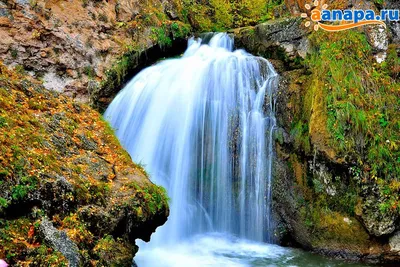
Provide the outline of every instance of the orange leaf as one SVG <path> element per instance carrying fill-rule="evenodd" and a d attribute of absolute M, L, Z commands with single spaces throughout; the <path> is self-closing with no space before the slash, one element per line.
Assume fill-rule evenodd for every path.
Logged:
<path fill-rule="evenodd" d="M 28 232 L 28 238 L 32 238 L 34 235 L 35 230 L 34 226 L 30 226 L 30 228 Z"/>

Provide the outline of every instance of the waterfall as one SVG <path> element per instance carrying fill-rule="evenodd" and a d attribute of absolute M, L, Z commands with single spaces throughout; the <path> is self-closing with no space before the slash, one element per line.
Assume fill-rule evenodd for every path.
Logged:
<path fill-rule="evenodd" d="M 272 163 L 273 157 L 273 131 L 276 124 L 274 113 L 274 94 L 276 90 L 278 77 L 271 64 L 265 59 L 253 56 L 242 50 L 233 51 L 234 40 L 226 33 L 215 34 L 206 42 L 199 39 L 190 39 L 186 53 L 181 58 L 166 60 L 146 69 L 133 78 L 117 96 L 106 111 L 105 116 L 115 130 L 118 137 L 135 162 L 143 163 L 151 176 L 152 181 L 165 187 L 170 197 L 170 216 L 166 224 L 160 228 L 152 238 L 152 243 L 173 243 L 197 234 L 211 232 L 228 233 L 243 238 L 258 241 L 271 241 L 271 223 L 270 214 Z"/>

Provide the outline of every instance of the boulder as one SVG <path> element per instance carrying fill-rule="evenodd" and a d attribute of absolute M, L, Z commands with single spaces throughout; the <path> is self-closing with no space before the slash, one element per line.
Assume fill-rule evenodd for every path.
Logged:
<path fill-rule="evenodd" d="M 390 251 L 395 253 L 400 254 L 400 233 L 399 231 L 394 234 L 394 235 L 389 238 L 389 241 Z"/>
<path fill-rule="evenodd" d="M 43 236 L 45 241 L 49 246 L 62 253 L 69 263 L 69 266 L 73 267 L 77 267 L 81 265 L 81 261 L 78 248 L 76 244 L 67 236 L 66 232 L 57 230 L 53 225 L 47 218 L 43 218 L 40 224 L 39 231 Z"/>
<path fill-rule="evenodd" d="M 363 204 L 363 208 L 361 216 L 363 223 L 365 227 L 372 236 L 378 237 L 387 236 L 394 233 L 397 228 L 397 223 L 398 215 L 394 212 L 382 212 L 380 209 L 380 204 L 381 202 L 378 196 L 375 194 L 373 189 L 369 189 L 368 194 L 365 199 Z"/>
<path fill-rule="evenodd" d="M 235 45 L 239 48 L 243 48 L 254 54 L 270 58 L 283 60 L 287 57 L 293 58 L 298 57 L 305 58 L 308 52 L 309 46 L 307 35 L 308 31 L 302 24 L 303 20 L 300 18 L 281 18 L 283 19 L 274 20 L 251 27 L 242 28 L 232 31 L 235 37 Z"/>

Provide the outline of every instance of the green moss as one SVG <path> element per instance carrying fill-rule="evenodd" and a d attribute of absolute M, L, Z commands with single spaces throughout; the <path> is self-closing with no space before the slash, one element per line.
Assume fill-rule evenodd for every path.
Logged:
<path fill-rule="evenodd" d="M 99 259 L 96 265 L 119 266 L 130 266 L 132 263 L 132 258 L 134 254 L 137 250 L 137 248 L 133 246 L 128 242 L 124 240 L 120 239 L 115 240 L 112 236 L 108 235 L 99 240 L 96 244 L 94 248 L 94 252 Z"/>
<path fill-rule="evenodd" d="M 107 216 L 113 212 L 127 212 L 140 214 L 140 220 L 136 221 L 134 226 L 147 223 L 158 212 L 165 214 L 168 206 L 165 192 L 148 181 L 141 172 L 141 167 L 134 164 L 126 151 L 122 148 L 110 126 L 104 121 L 99 113 L 82 104 L 77 104 L 54 92 L 45 90 L 39 83 L 29 80 L 0 64 L 0 112 L 2 128 L 0 135 L 0 257 L 13 266 L 20 262 L 28 262 L 34 266 L 67 266 L 67 262 L 61 254 L 46 246 L 38 233 L 40 221 L 35 221 L 44 216 L 51 218 L 54 226 L 61 230 L 65 230 L 70 238 L 77 244 L 84 265 L 88 265 L 92 259 L 94 264 L 98 259 L 93 250 L 96 242 L 104 237 L 102 232 L 96 237 L 88 226 L 92 221 L 86 221 L 78 216 L 79 207 L 90 205 L 97 214 L 89 214 L 90 218 L 103 217 L 105 211 Z M 127 187 L 128 181 L 138 181 L 141 198 L 134 198 L 137 189 Z M 51 205 L 43 205 L 43 210 L 31 209 L 33 205 L 40 205 L 38 198 L 44 201 L 51 201 Z M 123 246 L 114 249 L 125 249 L 124 241 L 117 240 L 115 244 Z M 91 144 L 89 148 L 82 146 L 84 140 Z M 3 215 L 17 219 L 3 220 Z M 128 257 L 127 250 L 120 253 Z M 63 203 L 63 207 L 55 207 L 59 203 Z M 135 250 L 129 254 L 130 261 Z M 69 190 L 72 184 L 75 190 Z M 117 182 L 113 180 L 118 176 Z"/>
<path fill-rule="evenodd" d="M 15 49 L 10 49 L 10 52 L 13 59 L 16 59 L 18 56 L 18 51 Z"/>
<path fill-rule="evenodd" d="M 308 63 L 313 72 L 313 79 L 319 80 L 323 86 L 319 89 L 324 92 L 328 118 L 326 127 L 331 134 L 332 140 L 331 146 L 336 148 L 339 153 L 346 156 L 363 165 L 363 169 L 369 169 L 367 176 L 371 178 L 380 178 L 391 179 L 400 176 L 400 166 L 398 160 L 400 156 L 399 144 L 396 140 L 400 139 L 399 127 L 393 119 L 398 117 L 398 110 L 396 110 L 400 93 L 399 83 L 395 83 L 392 77 L 387 74 L 388 65 L 377 65 L 372 58 L 372 50 L 367 41 L 365 35 L 357 31 L 347 31 L 345 36 L 322 33 L 315 33 L 312 38 L 316 51 L 309 59 Z M 398 64 L 392 60 L 389 64 Z"/>
<path fill-rule="evenodd" d="M 0 197 L 0 208 L 7 208 L 8 206 L 8 201 L 4 198 Z"/>
<path fill-rule="evenodd" d="M 178 22 L 173 22 L 170 27 L 172 32 L 173 37 L 176 38 L 184 38 L 188 36 L 191 30 L 190 26 L 187 24 L 182 23 Z"/>
<path fill-rule="evenodd" d="M 8 171 L 4 169 L 3 169 L 1 170 L 0 171 L 0 181 L 3 180 L 5 180 L 9 174 L 9 171 Z"/>
<path fill-rule="evenodd" d="M 313 239 L 314 245 L 318 247 L 320 245 L 323 247 L 332 245 L 334 246 L 338 243 L 347 247 L 354 246 L 358 248 L 366 247 L 369 242 L 369 237 L 358 221 L 354 218 L 348 219 L 352 221 L 350 223 L 345 221 L 345 217 L 338 213 L 316 209 L 314 208 L 311 212 L 311 217 L 312 225 L 311 227 L 314 234 Z"/>
<path fill-rule="evenodd" d="M 194 0 L 183 0 L 183 6 L 182 15 L 186 23 L 190 23 L 195 30 L 200 32 L 213 31 L 225 31 L 228 29 L 254 25 L 270 19 L 273 17 L 272 13 L 274 8 L 282 4 L 283 0 L 274 0 L 270 1 L 260 0 L 229 1 L 223 0 L 212 0 L 207 2 L 203 2 Z"/>
<path fill-rule="evenodd" d="M 95 71 L 93 67 L 91 66 L 87 66 L 83 68 L 83 73 L 89 77 L 91 79 L 93 79 L 95 76 Z"/>
<path fill-rule="evenodd" d="M 362 211 L 356 211 L 358 206 L 362 201 L 362 192 L 372 187 L 380 190 L 373 207 L 378 207 L 382 216 L 400 212 L 399 200 L 400 187 L 396 181 L 400 174 L 400 125 L 395 118 L 399 118 L 399 113 L 400 85 L 397 80 L 399 60 L 395 51 L 390 48 L 387 62 L 380 65 L 375 62 L 372 49 L 368 43 L 364 34 L 358 31 L 348 31 L 344 33 L 335 33 L 317 32 L 312 34 L 310 40 L 313 51 L 305 62 L 311 73 L 302 87 L 301 108 L 295 109 L 291 132 L 296 150 L 301 151 L 310 157 L 314 156 L 312 152 L 316 149 L 325 152 L 331 160 L 343 160 L 351 165 L 350 172 L 335 177 L 333 183 L 337 191 L 335 196 L 329 196 L 326 192 L 321 180 L 311 174 L 307 177 L 307 188 L 312 189 L 312 195 L 307 198 L 308 202 L 304 220 L 315 231 L 320 231 L 317 216 L 312 216 L 313 212 L 321 216 L 333 217 L 323 212 L 337 213 L 346 216 L 361 215 Z M 322 239 L 329 240 L 330 236 L 321 230 Z"/>
<path fill-rule="evenodd" d="M 127 205 L 129 206 L 133 206 L 142 217 L 142 212 L 145 211 L 149 214 L 154 215 L 164 209 L 168 204 L 169 199 L 166 192 L 165 188 L 153 184 L 151 185 L 141 186 L 135 182 L 131 182 L 128 186 L 131 188 L 135 189 L 135 194 L 138 199 L 143 199 L 144 201 L 139 203 L 135 198 L 132 202 Z"/>
<path fill-rule="evenodd" d="M 309 131 L 308 124 L 301 121 L 299 121 L 295 124 L 293 124 L 292 129 L 290 134 L 294 137 L 294 144 L 296 149 L 302 150 L 307 154 L 311 152 L 311 147 L 309 135 Z"/>
<path fill-rule="evenodd" d="M 140 53 L 133 50 L 129 50 L 118 59 L 109 70 L 106 71 L 106 77 L 101 83 L 100 87 L 102 91 L 111 92 L 122 83 L 128 72 L 132 67 L 136 65 L 136 60 Z"/>
<path fill-rule="evenodd" d="M 35 265 L 40 266 L 44 265 L 49 266 L 56 266 L 65 267 L 69 266 L 69 264 L 67 260 L 61 253 L 50 248 L 45 245 L 41 245 L 38 247 L 33 249 L 29 255 L 28 256 L 26 260 L 33 263 Z"/>
<path fill-rule="evenodd" d="M 37 231 L 34 224 L 27 218 L 21 218 L 14 220 L 6 220 L 0 219 L 0 258 L 5 259 L 10 264 L 15 265 L 22 262 L 30 263 L 35 266 L 68 266 L 68 262 L 61 253 L 57 252 L 43 244 L 41 244 L 42 240 L 37 236 L 33 234 Z"/>
<path fill-rule="evenodd" d="M 160 26 L 162 27 L 153 27 L 152 30 L 152 36 L 153 38 L 157 43 L 158 44 L 163 47 L 168 47 L 172 45 L 172 40 L 169 34 L 169 32 L 165 25 Z"/>
<path fill-rule="evenodd" d="M 74 180 L 74 185 L 78 202 L 82 204 L 95 203 L 102 205 L 106 202 L 110 192 L 110 184 L 106 182 L 102 182 L 91 179 L 81 178 L 79 174 Z"/>
<path fill-rule="evenodd" d="M 63 230 L 67 233 L 68 237 L 77 244 L 80 250 L 81 254 L 85 254 L 87 250 L 91 250 L 93 247 L 94 237 L 92 233 L 87 229 L 85 222 L 80 219 L 77 213 L 71 213 L 70 215 L 65 217 L 62 221 L 61 225 Z"/>

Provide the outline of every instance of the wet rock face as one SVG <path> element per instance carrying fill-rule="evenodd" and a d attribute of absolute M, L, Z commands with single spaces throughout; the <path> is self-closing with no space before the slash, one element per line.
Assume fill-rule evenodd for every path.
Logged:
<path fill-rule="evenodd" d="M 308 249 L 312 249 L 312 242 L 309 231 L 305 226 L 303 222 L 299 211 L 301 207 L 298 200 L 299 196 L 299 189 L 294 182 L 295 179 L 292 172 L 287 168 L 288 156 L 282 158 L 283 155 L 279 155 L 274 163 L 273 201 L 274 219 L 276 224 L 275 229 L 275 233 L 276 241 L 281 244 L 287 246 L 293 246 L 295 247 L 300 246 Z"/>

